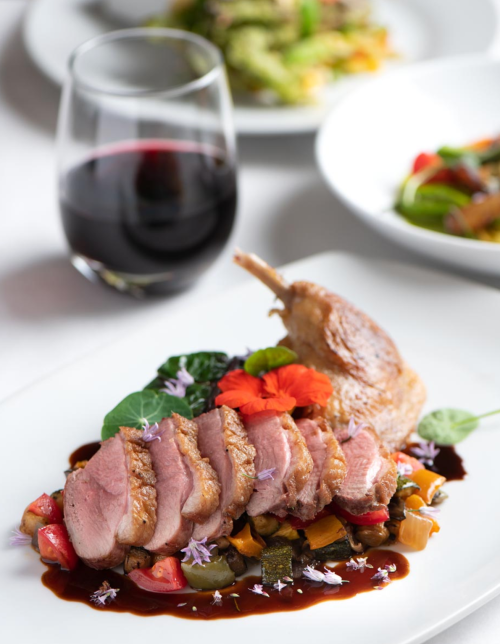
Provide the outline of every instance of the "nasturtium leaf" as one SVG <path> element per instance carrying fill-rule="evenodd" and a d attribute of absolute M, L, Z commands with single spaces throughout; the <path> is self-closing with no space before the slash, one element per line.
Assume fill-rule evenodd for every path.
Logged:
<path fill-rule="evenodd" d="M 141 430 L 145 418 L 151 425 L 161 421 L 164 417 L 169 417 L 175 412 L 189 419 L 193 417 L 191 409 L 184 400 L 162 392 L 147 389 L 130 394 L 105 416 L 101 434 L 103 441 L 115 435 L 119 430 L 120 426 L 133 427 Z"/>
<path fill-rule="evenodd" d="M 298 357 L 296 353 L 288 348 L 279 346 L 280 347 L 271 347 L 254 352 L 244 363 L 244 367 L 245 371 L 253 376 L 258 377 L 270 371 L 279 367 L 294 363 L 298 361 Z"/>
<path fill-rule="evenodd" d="M 157 376 L 144 387 L 144 390 L 158 390 L 164 387 L 165 385 L 165 379 L 158 376 Z"/>
<path fill-rule="evenodd" d="M 424 417 L 420 422 L 418 426 L 418 434 L 423 438 L 441 445 L 453 445 L 463 440 L 473 431 L 477 428 L 479 423 L 476 416 L 470 412 L 458 409 L 446 408 L 432 412 Z"/>
<path fill-rule="evenodd" d="M 196 382 L 208 382 L 221 379 L 226 372 L 229 362 L 229 358 L 225 353 L 219 352 L 198 352 L 195 353 L 176 356 L 169 358 L 158 370 L 158 374 L 166 379 L 172 378 L 176 378 L 177 373 L 183 365 Z"/>

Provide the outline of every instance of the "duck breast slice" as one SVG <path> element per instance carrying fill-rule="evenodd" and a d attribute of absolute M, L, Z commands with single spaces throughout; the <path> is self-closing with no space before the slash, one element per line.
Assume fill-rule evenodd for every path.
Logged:
<path fill-rule="evenodd" d="M 156 503 L 155 478 L 148 451 L 141 439 L 141 431 L 124 428 L 117 435 L 103 442 L 99 451 L 90 459 L 85 468 L 77 470 L 69 475 L 65 485 L 64 502 L 65 522 L 72 542 L 78 555 L 88 566 L 98 569 L 114 567 L 122 562 L 130 544 L 143 545 L 149 540 L 154 531 L 156 520 Z"/>
<path fill-rule="evenodd" d="M 230 408 L 224 406 L 202 415 L 195 419 L 198 429 L 198 447 L 202 456 L 209 459 L 211 465 L 217 473 L 221 487 L 220 501 L 217 509 L 206 522 L 196 525 L 192 536 L 198 540 L 205 538 L 211 540 L 230 534 L 233 526 L 233 519 L 237 519 L 245 510 L 253 491 L 255 472 L 254 460 L 255 456 L 255 448 L 250 443 L 244 426 L 238 414 Z"/>
<path fill-rule="evenodd" d="M 344 455 L 334 434 L 331 425 L 324 418 L 319 417 L 312 419 L 298 419 L 296 424 L 305 440 L 314 464 L 313 470 L 306 484 L 298 496 L 296 509 L 291 513 L 305 520 L 311 520 L 327 505 L 331 502 L 333 498 L 338 492 L 345 478 L 347 469 Z"/>

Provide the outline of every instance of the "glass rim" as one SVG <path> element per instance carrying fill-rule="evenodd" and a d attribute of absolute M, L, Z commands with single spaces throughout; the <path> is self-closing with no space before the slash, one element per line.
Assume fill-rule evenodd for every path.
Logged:
<path fill-rule="evenodd" d="M 95 36 L 85 41 L 75 48 L 68 59 L 68 77 L 76 85 L 90 91 L 105 95 L 127 98 L 137 98 L 151 96 L 161 96 L 167 98 L 180 96 L 208 87 L 220 74 L 224 68 L 224 61 L 221 51 L 213 44 L 201 36 L 183 30 L 164 28 L 140 27 L 116 30 Z M 104 86 L 91 83 L 79 76 L 75 68 L 76 61 L 88 52 L 102 45 L 121 40 L 138 39 L 144 39 L 149 38 L 160 37 L 176 41 L 185 41 L 199 46 L 207 52 L 213 59 L 214 63 L 212 68 L 204 74 L 193 80 L 183 84 L 163 89 L 109 89 Z"/>

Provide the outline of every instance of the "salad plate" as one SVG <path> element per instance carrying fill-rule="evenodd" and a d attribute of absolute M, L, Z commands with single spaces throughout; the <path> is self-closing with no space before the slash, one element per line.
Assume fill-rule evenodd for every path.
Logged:
<path fill-rule="evenodd" d="M 374 20 L 388 28 L 392 46 L 399 55 L 398 60 L 385 65 L 384 69 L 424 60 L 469 53 L 485 52 L 494 49 L 498 43 L 499 6 L 496 0 L 460 0 L 460 12 L 456 0 L 407 0 L 403 3 L 398 0 L 372 0 Z M 130 24 L 103 12 L 100 0 L 39 0 L 30 6 L 24 26 L 24 41 L 29 54 L 44 74 L 57 84 L 64 82 L 68 57 L 75 47 L 92 37 L 110 30 L 119 29 Z M 369 75 L 364 74 L 344 78 L 328 87 L 322 102 L 317 105 L 290 107 L 260 105 L 255 102 L 236 103 L 235 118 L 237 131 L 242 134 L 269 135 L 315 131 L 323 121 L 330 108 L 352 89 L 365 83 Z M 57 20 L 57 30 L 53 27 Z"/>
<path fill-rule="evenodd" d="M 316 157 L 321 172 L 328 186 L 362 221 L 393 241 L 421 254 L 458 267 L 500 277 L 500 244 L 428 230 L 412 224 L 397 213 L 395 209 L 402 181 L 407 177 L 417 156 L 421 153 L 431 153 L 445 146 L 461 148 L 477 140 L 497 137 L 500 131 L 498 104 L 500 100 L 500 62 L 488 56 L 478 55 L 425 63 L 378 78 L 354 92 L 332 111 L 319 132 L 316 148 Z M 357 141 L 362 141 L 362 153 L 353 153 L 353 131 Z"/>
<path fill-rule="evenodd" d="M 500 508 L 490 499 L 491 478 L 500 444 L 497 419 L 491 418 L 457 447 L 468 473 L 465 480 L 447 483 L 449 497 L 442 511 L 442 529 L 422 552 L 401 551 L 410 562 L 410 575 L 378 592 L 362 594 L 343 602 L 327 601 L 305 610 L 206 622 L 168 617 L 142 617 L 111 612 L 57 599 L 39 580 L 44 569 L 33 550 L 6 546 L 8 533 L 19 524 L 20 511 L 33 497 L 62 485 L 69 454 L 80 445 L 98 439 L 104 415 L 125 395 L 142 387 L 165 356 L 191 351 L 216 349 L 239 355 L 248 347 L 272 346 L 284 334 L 279 320 L 266 318 L 274 297 L 261 285 L 252 281 L 183 311 L 153 320 L 151 324 L 43 380 L 5 401 L 0 409 L 3 424 L 22 450 L 22 459 L 4 459 L 2 478 L 6 490 L 1 518 L 4 593 L 1 612 L 3 632 L 10 638 L 19 637 L 20 628 L 26 641 L 54 642 L 70 636 L 75 643 L 116 638 L 117 628 L 124 644 L 148 637 L 161 638 L 167 629 L 170 637 L 216 644 L 223 638 L 249 644 L 261 637 L 283 639 L 283 629 L 290 644 L 334 633 L 336 638 L 352 636 L 354 624 L 357 641 L 378 644 L 418 644 L 447 627 L 500 593 L 500 555 L 496 546 L 500 537 Z M 497 340 L 497 321 L 500 315 L 500 294 L 489 288 L 430 271 L 330 252 L 297 262 L 282 269 L 286 278 L 315 281 L 355 303 L 385 328 L 427 385 L 428 399 L 424 413 L 442 406 L 459 407 L 479 413 L 498 407 L 500 349 Z M 488 529 L 482 531 L 477 548 L 478 531 L 487 516 Z M 49 622 L 50 629 L 39 628 Z"/>

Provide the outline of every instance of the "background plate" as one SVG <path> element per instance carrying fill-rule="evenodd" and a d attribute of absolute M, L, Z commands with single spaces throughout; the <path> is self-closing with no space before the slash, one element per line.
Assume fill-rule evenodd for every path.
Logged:
<path fill-rule="evenodd" d="M 367 224 L 395 242 L 439 261 L 470 270 L 500 276 L 500 244 L 469 239 L 427 230 L 409 223 L 393 209 L 400 184 L 409 171 L 414 158 L 421 152 L 431 152 L 444 145 L 460 147 L 481 139 L 498 136 L 500 132 L 500 60 L 478 55 L 424 63 L 376 79 L 354 92 L 332 111 L 324 123 L 318 136 L 316 150 L 318 164 L 327 183 L 336 195 Z M 352 146 L 354 130 L 358 141 L 362 142 L 362 153 Z"/>
<path fill-rule="evenodd" d="M 484 52 L 494 48 L 498 41 L 498 3 L 493 0 L 373 0 L 375 19 L 389 28 L 394 47 L 401 55 L 403 63 L 468 53 Z M 98 34 L 125 26 L 120 21 L 103 14 L 99 0 L 38 0 L 32 4 L 25 23 L 24 38 L 27 49 L 34 61 L 43 72 L 57 84 L 62 84 L 66 74 L 66 63 L 71 51 L 82 42 Z M 315 107 L 267 107 L 251 103 L 236 105 L 235 118 L 237 132 L 244 134 L 280 134 L 313 131 L 320 125 L 329 109 L 351 89 L 364 83 L 368 75 L 345 78 L 328 88 L 323 105 Z M 395 63 L 385 67 L 394 67 Z"/>
<path fill-rule="evenodd" d="M 68 455 L 79 445 L 98 438 L 103 415 L 125 395 L 145 385 L 166 356 L 189 350 L 216 349 L 241 353 L 248 346 L 256 348 L 275 343 L 284 333 L 278 318 L 266 319 L 275 298 L 255 280 L 189 310 L 166 317 L 36 384 L 5 402 L 0 409 L 2 426 L 17 449 L 15 457 L 3 458 L 1 471 L 3 496 L 0 524 L 2 563 L 1 629 L 7 641 L 50 643 L 71 640 L 72 644 L 121 640 L 121 644 L 134 644 L 138 641 L 163 641 L 167 632 L 169 641 L 252 644 L 261 640 L 299 644 L 313 640 L 331 642 L 347 638 L 370 644 L 418 644 L 470 612 L 500 592 L 500 509 L 492 483 L 500 449 L 499 423 L 493 417 L 459 447 L 469 474 L 464 482 L 448 483 L 449 500 L 443 506 L 440 532 L 423 552 L 405 552 L 411 564 L 411 575 L 379 592 L 368 593 L 343 602 L 326 602 L 304 611 L 208 622 L 187 621 L 169 617 L 146 618 L 94 610 L 77 603 L 62 602 L 39 582 L 43 567 L 29 548 L 12 549 L 6 545 L 8 532 L 16 526 L 28 501 L 62 486 Z M 441 406 L 457 406 L 480 412 L 498 407 L 500 348 L 497 329 L 500 316 L 500 294 L 488 288 L 440 274 L 391 263 L 380 263 L 345 255 L 325 254 L 295 263 L 284 270 L 287 278 L 315 280 L 349 299 L 373 317 L 392 335 L 406 359 L 422 376 L 429 390 L 428 410 Z"/>

